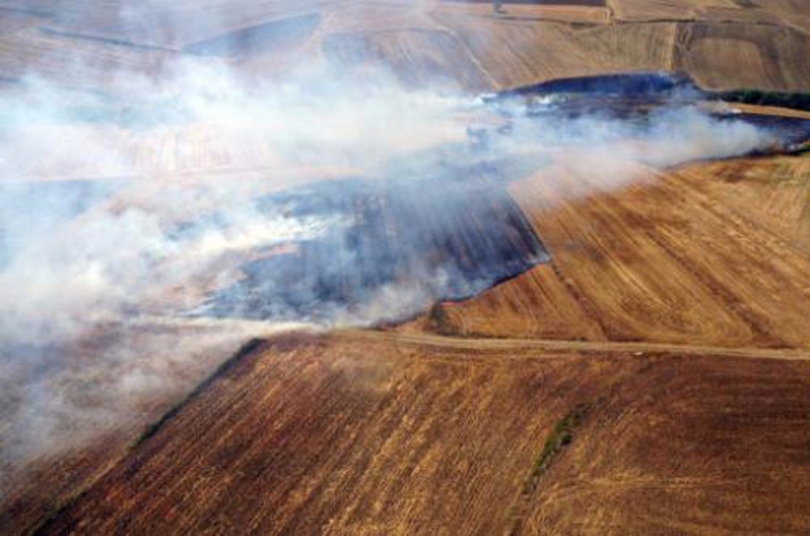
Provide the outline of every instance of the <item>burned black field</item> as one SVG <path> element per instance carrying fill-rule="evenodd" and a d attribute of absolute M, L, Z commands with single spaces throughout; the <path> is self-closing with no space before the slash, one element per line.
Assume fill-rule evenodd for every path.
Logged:
<path fill-rule="evenodd" d="M 260 209 L 272 214 L 283 213 L 296 218 L 317 218 L 334 222 L 321 236 L 296 243 L 292 251 L 268 254 L 243 266 L 245 277 L 235 285 L 214 294 L 204 308 L 205 314 L 256 319 L 327 321 L 338 316 L 364 315 L 376 300 L 388 300 L 392 319 L 417 312 L 427 304 L 437 300 L 454 300 L 472 296 L 503 280 L 513 277 L 548 259 L 545 249 L 518 206 L 507 193 L 503 183 L 484 179 L 400 181 L 365 181 L 358 179 L 326 183 L 296 191 L 269 196 L 258 200 Z"/>

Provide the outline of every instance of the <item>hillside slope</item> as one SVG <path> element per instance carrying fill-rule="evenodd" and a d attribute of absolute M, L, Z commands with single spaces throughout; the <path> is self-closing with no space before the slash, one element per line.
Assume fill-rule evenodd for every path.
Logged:
<path fill-rule="evenodd" d="M 703 355 L 681 355 L 676 349 L 627 352 L 607 345 L 589 350 L 547 350 L 520 342 L 437 339 L 348 332 L 329 337 L 287 336 L 267 342 L 241 360 L 118 464 L 108 474 L 38 531 L 43 534 L 118 532 L 201 533 L 219 534 L 249 530 L 270 534 L 418 533 L 423 534 L 584 533 L 595 534 L 658 531 L 684 533 L 802 533 L 810 527 L 804 496 L 809 492 L 806 415 L 810 408 L 810 355 L 794 361 L 724 356 L 722 349 L 700 351 Z M 574 409 L 581 414 L 568 430 L 571 439 L 536 469 L 555 427 Z"/>
<path fill-rule="evenodd" d="M 107 85 L 110 68 L 127 68 L 145 72 L 157 72 L 166 61 L 189 55 L 229 59 L 247 73 L 286 70 L 314 60 L 323 60 L 341 69 L 385 64 L 407 83 L 419 85 L 450 84 L 477 91 L 505 88 L 549 79 L 615 72 L 662 70 L 686 72 L 706 89 L 749 87 L 792 91 L 810 88 L 810 67 L 805 60 L 810 52 L 810 18 L 801 4 L 787 0 L 758 3 L 723 0 L 675 0 L 658 2 L 611 0 L 605 3 L 558 0 L 541 5 L 509 4 L 507 16 L 493 17 L 490 4 L 447 1 L 399 2 L 304 2 L 225 0 L 201 4 L 189 2 L 154 2 L 136 9 L 121 0 L 96 4 L 90 0 L 74 3 L 5 0 L 0 3 L 4 24 L 0 32 L 0 73 L 7 84 L 25 75 L 34 64 L 39 73 L 79 86 Z"/>

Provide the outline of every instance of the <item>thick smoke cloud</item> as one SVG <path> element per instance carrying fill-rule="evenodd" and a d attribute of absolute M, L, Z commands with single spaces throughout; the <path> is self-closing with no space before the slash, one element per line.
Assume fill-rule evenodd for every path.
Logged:
<path fill-rule="evenodd" d="M 697 159 L 726 157 L 768 147 L 774 140 L 748 124 L 715 119 L 691 104 L 665 107 L 638 122 L 596 113 L 573 117 L 549 105 L 542 114 L 527 116 L 514 104 L 498 110 L 472 96 L 407 89 L 380 73 L 356 81 L 325 71 L 303 73 L 280 82 L 245 79 L 220 62 L 178 60 L 159 80 L 132 73 L 112 73 L 109 92 L 94 93 L 71 90 L 34 75 L 0 99 L 0 408 L 0 479 L 26 463 L 77 446 L 116 427 L 150 420 L 166 401 L 177 399 L 245 338 L 277 328 L 270 324 L 212 319 L 210 297 L 240 281 L 244 264 L 299 248 L 301 244 L 327 238 L 341 242 L 335 250 L 349 266 L 363 245 L 340 231 L 357 223 L 339 211 L 296 211 L 283 202 L 264 207 L 261 201 L 293 189 L 301 196 L 335 180 L 341 196 L 357 182 L 421 181 L 418 187 L 403 189 L 417 207 L 444 181 L 453 181 L 455 194 L 466 195 L 465 177 L 484 170 L 500 181 L 518 180 L 568 153 L 585 151 L 600 162 L 600 177 L 564 193 L 581 196 L 621 186 L 634 177 L 626 163 L 636 161 L 659 167 Z M 319 313 L 323 292 L 314 292 L 293 310 L 273 309 L 274 326 L 284 322 L 366 325 L 404 318 L 424 309 L 458 283 L 441 265 L 426 265 L 413 250 L 406 277 L 380 283 L 357 303 Z M 447 223 L 463 217 L 464 203 L 447 203 L 441 221 Z M 485 279 L 465 282 L 459 292 L 493 282 Z M 248 301 L 229 305 L 229 312 L 251 310 Z M 272 272 L 263 274 L 273 286 L 285 286 Z M 474 133 L 481 124 L 483 140 Z"/>

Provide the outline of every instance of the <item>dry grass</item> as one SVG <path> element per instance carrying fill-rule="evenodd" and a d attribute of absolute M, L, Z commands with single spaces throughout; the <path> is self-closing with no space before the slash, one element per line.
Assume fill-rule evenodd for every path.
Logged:
<path fill-rule="evenodd" d="M 577 434 L 576 439 L 547 473 L 524 529 L 526 533 L 639 534 L 645 533 L 736 534 L 805 534 L 810 528 L 806 498 L 807 488 L 806 469 L 810 456 L 807 448 L 806 415 L 800 408 L 806 403 L 807 367 L 758 366 L 761 364 L 708 361 L 685 361 L 674 358 L 651 364 L 649 369 L 622 384 Z"/>
<path fill-rule="evenodd" d="M 525 531 L 605 533 L 690 527 L 694 530 L 806 530 L 810 521 L 800 502 L 810 490 L 805 476 L 807 431 L 803 418 L 810 409 L 810 367 L 808 363 L 712 357 L 679 357 L 675 354 L 635 356 L 606 349 L 601 353 L 541 352 L 525 348 L 477 349 L 475 340 L 448 349 L 393 335 L 366 337 L 345 334 L 337 338 L 281 338 L 245 358 L 209 387 L 48 525 L 42 533 L 158 532 L 163 533 L 254 531 L 265 533 L 502 533 L 514 526 L 517 511 Z M 571 408 L 584 399 L 591 401 L 587 418 L 576 430 L 576 438 L 533 482 L 534 492 L 524 510 L 515 506 L 547 438 Z"/>
<path fill-rule="evenodd" d="M 577 185 L 601 179 L 587 160 L 575 159 L 512 187 L 512 194 L 528 215 L 552 256 L 552 265 L 541 267 L 464 303 L 446 307 L 445 329 L 463 335 L 659 342 L 702 343 L 720 345 L 810 347 L 810 330 L 802 312 L 810 306 L 810 258 L 807 247 L 808 205 L 808 159 L 799 156 L 696 164 L 660 175 L 638 168 L 640 182 L 619 191 L 582 198 L 559 198 L 560 190 L 576 191 Z"/>

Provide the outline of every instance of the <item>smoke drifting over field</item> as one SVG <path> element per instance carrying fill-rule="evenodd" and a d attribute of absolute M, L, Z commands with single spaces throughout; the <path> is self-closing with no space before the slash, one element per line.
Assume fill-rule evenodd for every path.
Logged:
<path fill-rule="evenodd" d="M 774 137 L 744 122 L 715 119 L 688 103 L 631 119 L 606 113 L 572 114 L 554 104 L 539 105 L 540 113 L 526 114 L 523 104 L 488 105 L 473 96 L 403 88 L 391 78 L 376 75 L 355 81 L 326 72 L 310 72 L 282 81 L 245 80 L 221 63 L 182 61 L 160 80 L 116 72 L 105 94 L 72 91 L 33 76 L 0 100 L 0 408 L 0 477 L 25 462 L 75 446 L 120 424 L 154 417 L 155 400 L 171 400 L 195 383 L 225 350 L 267 324 L 216 324 L 214 317 L 325 325 L 367 325 L 404 318 L 427 308 L 436 299 L 468 296 L 547 259 L 541 244 L 506 193 L 504 185 L 536 171 L 567 152 L 584 150 L 600 162 L 594 180 L 561 195 L 587 195 L 632 181 L 627 161 L 667 166 L 694 159 L 732 156 L 771 146 Z M 471 247 L 459 249 L 459 235 Z"/>

